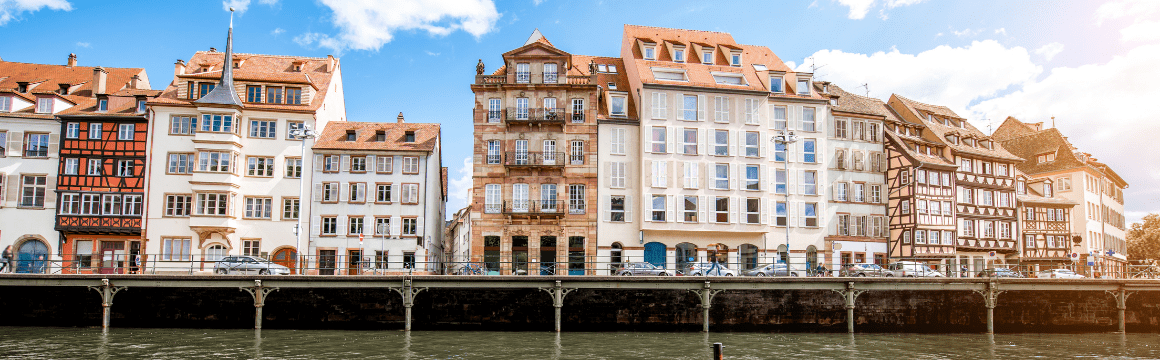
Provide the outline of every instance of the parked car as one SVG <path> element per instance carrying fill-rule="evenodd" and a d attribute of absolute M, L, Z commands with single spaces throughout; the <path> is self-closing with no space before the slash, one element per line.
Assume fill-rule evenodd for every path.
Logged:
<path fill-rule="evenodd" d="M 847 264 L 842 268 L 840 276 L 851 277 L 893 277 L 893 273 L 876 264 L 859 263 L 855 264 Z"/>
<path fill-rule="evenodd" d="M 787 276 L 796 277 L 801 276 L 801 271 L 791 266 L 787 266 L 785 263 L 777 263 L 773 264 L 768 264 L 759 266 L 742 272 L 742 275 L 747 276 L 756 276 L 760 277 L 775 276 Z"/>
<path fill-rule="evenodd" d="M 1074 279 L 1085 278 L 1085 276 L 1076 273 L 1071 270 L 1067 269 L 1051 269 L 1038 272 L 1038 278 L 1053 278 Z"/>
<path fill-rule="evenodd" d="M 615 274 L 619 276 L 673 276 L 674 274 L 670 271 L 647 262 L 635 262 L 633 263 L 624 264 L 622 268 Z"/>
<path fill-rule="evenodd" d="M 736 276 L 737 274 L 734 270 L 728 269 L 725 264 L 717 263 L 689 263 L 683 273 L 689 276 Z"/>
<path fill-rule="evenodd" d="M 937 271 L 933 270 L 927 265 L 922 263 L 910 261 L 899 261 L 889 265 L 888 267 L 891 275 L 899 277 L 943 277 L 944 275 Z"/>
<path fill-rule="evenodd" d="M 291 269 L 262 258 L 251 256 L 227 256 L 214 263 L 214 273 L 223 275 L 230 274 L 283 275 L 287 275 L 291 273 Z"/>
<path fill-rule="evenodd" d="M 1018 272 L 1012 270 L 1008 268 L 1002 267 L 997 268 L 984 270 L 977 275 L 979 277 L 991 277 L 1014 278 L 1024 278 L 1024 276 Z"/>

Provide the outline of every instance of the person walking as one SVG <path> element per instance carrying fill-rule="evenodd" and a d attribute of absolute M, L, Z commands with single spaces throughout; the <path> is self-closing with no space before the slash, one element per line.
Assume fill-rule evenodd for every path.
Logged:
<path fill-rule="evenodd" d="M 815 270 L 815 276 L 821 277 L 825 277 L 828 276 L 828 269 L 820 262 L 819 261 L 818 265 Z"/>
<path fill-rule="evenodd" d="M 8 245 L 3 251 L 2 255 L 0 255 L 0 261 L 3 261 L 0 264 L 0 273 L 7 271 L 8 272 L 13 272 L 11 261 L 12 263 L 12 258 L 11 245 Z"/>

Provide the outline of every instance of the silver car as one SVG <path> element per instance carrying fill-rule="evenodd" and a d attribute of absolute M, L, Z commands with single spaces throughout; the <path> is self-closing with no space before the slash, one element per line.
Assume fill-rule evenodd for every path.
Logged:
<path fill-rule="evenodd" d="M 724 264 L 718 263 L 689 263 L 683 274 L 690 276 L 735 276 L 737 275 L 735 271 L 727 268 Z"/>
<path fill-rule="evenodd" d="M 784 276 L 799 277 L 799 270 L 792 267 L 787 267 L 787 265 L 783 263 L 776 263 L 774 264 L 770 264 L 759 266 L 755 268 L 743 271 L 741 275 L 748 276 L 766 277 L 769 276 Z"/>
<path fill-rule="evenodd" d="M 893 273 L 876 264 L 860 263 L 856 263 L 854 264 L 846 264 L 841 271 L 840 276 L 847 277 L 893 277 Z"/>
<path fill-rule="evenodd" d="M 287 275 L 291 272 L 289 268 L 272 262 L 262 258 L 251 256 L 228 256 L 214 263 L 214 273 L 222 275 L 233 274 L 274 275 Z"/>
<path fill-rule="evenodd" d="M 615 274 L 621 276 L 672 276 L 673 273 L 663 268 L 647 262 L 637 262 L 626 264 Z"/>
<path fill-rule="evenodd" d="M 1074 279 L 1085 278 L 1085 276 L 1076 273 L 1071 270 L 1067 269 L 1052 269 L 1039 272 L 1038 277 L 1041 278 L 1051 278 Z"/>

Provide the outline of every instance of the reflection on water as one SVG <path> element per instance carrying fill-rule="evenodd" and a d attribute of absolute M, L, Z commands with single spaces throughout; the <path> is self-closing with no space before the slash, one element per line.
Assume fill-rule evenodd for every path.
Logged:
<path fill-rule="evenodd" d="M 806 359 L 959 358 L 980 359 L 1069 358 L 1080 357 L 1136 359 L 1160 359 L 1160 334 L 954 334 L 942 335 L 920 334 L 868 334 L 642 333 L 468 332 L 337 331 L 317 330 L 110 329 L 56 328 L 0 327 L 0 358 L 42 359 L 73 358 L 120 359 L 125 358 L 166 359 L 206 358 L 301 359 L 335 358 L 406 359 L 708 359 L 711 354 L 710 343 L 722 342 L 728 359 L 802 358 Z"/>

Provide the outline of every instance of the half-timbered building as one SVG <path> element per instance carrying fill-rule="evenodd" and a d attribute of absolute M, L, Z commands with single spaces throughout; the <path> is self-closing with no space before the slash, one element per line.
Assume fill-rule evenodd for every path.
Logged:
<path fill-rule="evenodd" d="M 1056 197 L 1053 182 L 1050 178 L 1039 178 L 1031 179 L 1021 172 L 1017 172 L 1017 180 L 1016 191 L 1019 209 L 1019 224 L 1020 254 L 1019 263 L 1024 271 L 1037 271 L 1074 265 L 1073 259 L 1069 256 L 1073 251 L 1073 240 L 1077 237 L 1072 234 L 1071 213 L 1077 203 L 1061 197 Z"/>
<path fill-rule="evenodd" d="M 55 228 L 65 238 L 61 251 L 69 272 L 127 273 L 139 270 L 146 257 L 139 257 L 143 248 L 141 236 L 143 216 L 147 149 L 146 143 L 149 126 L 146 115 L 146 102 L 157 96 L 161 91 L 132 88 L 88 98 L 75 106 L 58 114 L 62 136 L 57 181 L 57 212 Z"/>
<path fill-rule="evenodd" d="M 938 265 L 943 269 L 956 269 L 954 240 L 955 236 L 955 167 L 943 145 L 928 138 L 928 129 L 924 124 L 887 117 L 884 148 L 887 166 L 886 180 L 889 196 L 886 210 L 889 218 L 889 249 L 892 260 L 906 260 L 917 261 Z"/>
<path fill-rule="evenodd" d="M 0 61 L 0 218 L 7 224 L 16 224 L 0 229 L 0 248 L 12 246 L 17 272 L 48 272 L 49 260 L 61 260 L 61 253 L 71 253 L 56 221 L 58 205 L 57 192 L 58 176 L 66 162 L 59 155 L 61 138 L 66 129 L 57 119 L 58 114 L 75 113 L 74 109 L 86 109 L 115 94 L 134 94 L 149 89 L 149 82 L 144 69 L 78 66 L 76 55 L 70 55 L 65 65 L 36 64 Z M 67 162 L 83 169 L 85 165 L 74 160 Z"/>

